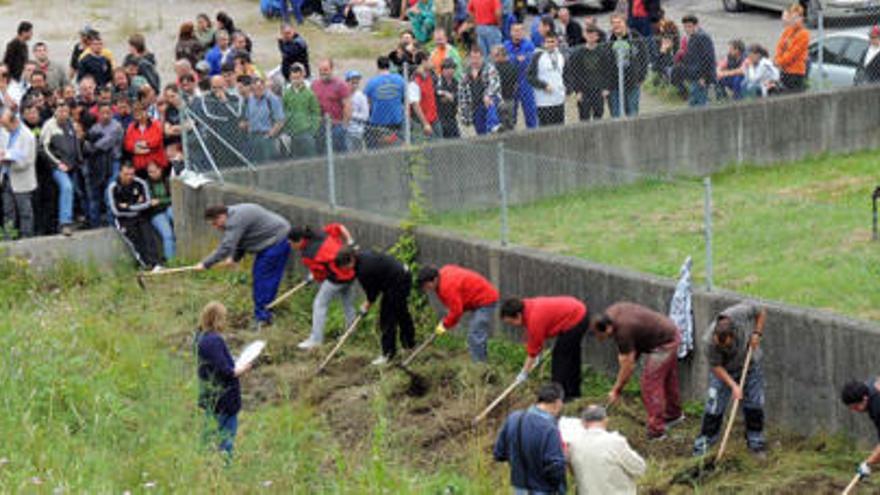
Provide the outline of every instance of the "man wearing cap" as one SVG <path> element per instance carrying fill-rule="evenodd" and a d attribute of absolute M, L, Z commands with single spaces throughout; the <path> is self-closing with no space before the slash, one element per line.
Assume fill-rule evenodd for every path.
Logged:
<path fill-rule="evenodd" d="M 678 378 L 677 351 L 681 338 L 680 330 L 667 316 L 640 305 L 628 302 L 619 302 L 612 305 L 591 321 L 590 328 L 601 341 L 612 337 L 617 344 L 619 369 L 615 383 L 608 395 L 608 403 L 613 404 L 618 401 L 625 385 L 635 371 L 639 357 L 646 354 L 641 379 L 641 394 L 648 416 L 648 438 L 652 440 L 664 440 L 667 428 L 683 420 Z"/>
<path fill-rule="evenodd" d="M 587 307 L 584 303 L 573 297 L 567 296 L 556 297 L 510 298 L 504 301 L 501 307 L 500 316 L 504 323 L 519 327 L 524 327 L 526 331 L 526 347 L 527 357 L 517 378 L 520 383 L 525 381 L 529 373 L 537 365 L 537 359 L 547 339 L 556 338 L 552 353 L 552 380 L 564 387 L 566 400 L 580 397 L 581 373 L 581 344 L 589 323 Z"/>
<path fill-rule="evenodd" d="M 874 25 L 869 32 L 869 45 L 861 61 L 855 77 L 856 84 L 875 84 L 880 82 L 880 57 L 876 57 L 880 52 L 880 26 Z"/>
<path fill-rule="evenodd" d="M 764 379 L 761 365 L 763 354 L 759 345 L 766 317 L 766 310 L 750 303 L 740 303 L 722 311 L 709 328 L 704 339 L 710 367 L 709 384 L 700 433 L 695 442 L 693 452 L 695 456 L 705 455 L 711 445 L 717 441 L 725 410 L 731 395 L 737 400 L 742 400 L 748 448 L 755 454 L 763 455 L 766 443 L 763 431 Z M 744 370 L 745 360 L 749 348 L 753 349 L 744 387 L 740 389 L 739 380 Z"/>
<path fill-rule="evenodd" d="M 299 63 L 294 63 L 290 69 L 290 83 L 283 90 L 282 97 L 286 121 L 284 130 L 290 138 L 289 155 L 294 158 L 303 158 L 312 156 L 316 153 L 315 142 L 315 136 L 320 126 L 321 118 L 320 104 L 312 91 L 305 83 L 306 73 L 304 66 Z"/>
<path fill-rule="evenodd" d="M 646 468 L 645 460 L 630 447 L 625 437 L 615 431 L 608 432 L 608 420 L 606 408 L 598 405 L 589 405 L 581 415 L 581 428 L 571 428 L 571 432 L 563 432 L 563 440 L 567 446 L 570 464 L 575 476 L 578 495 L 603 495 L 608 494 L 633 495 L 637 494 L 637 479 L 645 474 Z"/>
<path fill-rule="evenodd" d="M 353 152 L 364 151 L 366 146 L 365 139 L 365 130 L 369 117 L 370 112 L 368 99 L 364 93 L 359 87 L 362 77 L 361 73 L 355 70 L 348 70 L 345 75 L 346 82 L 349 86 L 351 96 L 352 114 L 347 130 L 347 146 L 348 150 Z"/>
<path fill-rule="evenodd" d="M 478 273 L 455 265 L 446 265 L 438 269 L 432 266 L 422 267 L 418 274 L 417 283 L 421 290 L 434 292 L 443 305 L 447 308 L 447 314 L 436 328 L 436 333 L 440 336 L 456 326 L 465 311 L 472 311 L 467 340 L 471 359 L 476 362 L 487 362 L 487 342 L 493 314 L 499 298 L 498 290 L 487 280 Z"/>

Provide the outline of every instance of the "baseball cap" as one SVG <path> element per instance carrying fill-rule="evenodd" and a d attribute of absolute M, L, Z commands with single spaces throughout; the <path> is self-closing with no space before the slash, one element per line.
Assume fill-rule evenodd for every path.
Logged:
<path fill-rule="evenodd" d="M 359 71 L 355 70 L 350 70 L 345 73 L 345 80 L 348 81 L 354 79 L 362 79 L 362 75 Z"/>

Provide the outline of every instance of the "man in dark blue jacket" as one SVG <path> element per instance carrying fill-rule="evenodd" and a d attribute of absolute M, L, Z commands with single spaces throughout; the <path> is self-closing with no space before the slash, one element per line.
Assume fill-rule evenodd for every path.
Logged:
<path fill-rule="evenodd" d="M 694 15 L 687 15 L 682 18 L 682 23 L 687 36 L 687 47 L 682 60 L 686 79 L 689 84 L 689 106 L 705 106 L 708 101 L 708 88 L 714 83 L 716 71 L 715 53 L 714 44 L 710 36 L 699 27 L 698 20 Z"/>
<path fill-rule="evenodd" d="M 285 83 L 290 80 L 290 68 L 296 63 L 302 64 L 305 70 L 305 76 L 307 79 L 311 77 L 308 48 L 306 41 L 295 29 L 291 24 L 282 24 L 281 29 L 281 34 L 278 40 L 278 47 L 282 57 L 281 68 Z"/>
<path fill-rule="evenodd" d="M 534 495 L 565 493 L 566 463 L 561 437 L 557 425 L 557 419 L 562 410 L 564 394 L 562 387 L 556 383 L 542 385 L 538 392 L 537 403 L 526 410 L 512 412 L 506 420 L 499 434 L 494 447 L 493 455 L 496 461 L 509 463 L 511 470 L 511 482 L 515 494 L 526 493 Z"/>

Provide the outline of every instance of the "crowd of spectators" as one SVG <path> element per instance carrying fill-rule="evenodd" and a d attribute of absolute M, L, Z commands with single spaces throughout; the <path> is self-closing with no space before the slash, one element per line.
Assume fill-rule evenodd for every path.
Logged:
<path fill-rule="evenodd" d="M 680 27 L 666 17 L 656 0 L 629 1 L 628 10 L 612 13 L 606 32 L 593 16 L 575 20 L 567 9 L 546 5 L 542 14 L 529 20 L 522 4 L 503 0 L 416 0 L 381 8 L 409 20 L 390 51 L 377 57 L 373 76 L 336 65 L 332 59 L 310 60 L 309 45 L 290 15 L 303 22 L 303 5 L 288 11 L 277 35 L 278 67 L 258 67 L 253 60 L 253 41 L 224 11 L 181 23 L 175 47 L 172 80 L 162 83 L 156 57 L 140 33 L 130 34 L 124 57 L 109 51 L 97 30 L 84 26 L 66 65 L 53 60 L 44 41 L 31 44 L 35 26 L 22 21 L 14 38 L 7 44 L 0 70 L 0 186 L 5 239 L 60 233 L 112 224 L 156 244 L 147 266 L 174 257 L 173 220 L 169 206 L 167 178 L 183 169 L 184 155 L 196 170 L 286 158 L 302 158 L 324 153 L 328 144 L 338 153 L 399 145 L 408 134 L 413 141 L 460 138 L 470 126 L 477 135 L 513 130 L 521 118 L 526 128 L 563 124 L 567 120 L 566 103 L 576 106 L 579 121 L 638 114 L 642 88 L 649 81 L 674 87 L 694 106 L 706 105 L 710 99 L 739 99 L 805 90 L 807 82 L 809 32 L 803 26 L 803 7 L 794 3 L 783 15 L 784 29 L 773 54 L 765 47 L 733 39 L 719 62 L 713 40 L 692 14 L 681 18 Z M 307 3 L 304 8 L 325 14 L 322 22 L 366 16 L 360 9 L 377 8 L 369 1 Z M 858 80 L 880 80 L 880 29 L 874 27 Z M 120 200 L 115 194 L 132 188 L 119 182 L 123 164 L 131 164 L 138 203 Z M 34 137 L 35 150 L 29 151 L 25 131 Z"/>

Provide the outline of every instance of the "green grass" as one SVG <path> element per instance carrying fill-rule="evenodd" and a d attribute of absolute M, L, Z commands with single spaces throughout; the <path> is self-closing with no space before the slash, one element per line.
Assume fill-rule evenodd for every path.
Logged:
<path fill-rule="evenodd" d="M 269 341 L 264 362 L 242 380 L 244 403 L 234 461 L 229 467 L 200 440 L 205 420 L 195 405 L 196 392 L 191 335 L 199 308 L 210 299 L 223 300 L 230 309 L 231 327 L 226 336 L 233 353 L 257 336 L 249 331 L 249 281 L 242 271 L 217 271 L 149 281 L 148 292 L 139 291 L 130 268 L 118 267 L 108 272 L 66 263 L 42 275 L 6 259 L 0 261 L 0 345 L 5 351 L 0 363 L 0 493 L 173 493 L 495 494 L 509 491 L 507 466 L 491 461 L 491 446 L 505 411 L 529 405 L 537 384 L 550 378 L 547 365 L 478 429 L 470 429 L 470 419 L 508 385 L 523 359 L 522 344 L 498 339 L 490 342 L 490 367 L 470 364 L 460 330 L 438 340 L 410 369 L 431 382 L 428 395 L 407 396 L 408 376 L 393 368 L 378 371 L 367 364 L 378 348 L 373 314 L 321 376 L 313 372 L 324 353 L 305 355 L 294 348 L 307 333 L 312 293 L 302 292 L 276 314 L 276 324 L 258 336 Z M 861 453 L 840 437 L 797 438 L 771 429 L 771 458 L 763 464 L 745 454 L 740 431 L 735 432 L 726 471 L 694 487 L 668 485 L 673 474 L 693 464 L 688 454 L 699 425 L 699 403 L 688 403 L 689 420 L 661 445 L 645 442 L 643 413 L 634 380 L 612 412 L 612 428 L 622 431 L 649 461 L 649 472 L 642 482 L 644 493 L 831 493 L 842 488 Z M 582 398 L 567 406 L 565 415 L 576 415 L 584 405 L 603 401 L 611 379 L 587 369 Z M 337 339 L 343 322 L 335 308 L 328 324 L 328 339 Z M 435 318 L 430 314 L 419 314 L 419 341 L 427 337 Z"/>
<path fill-rule="evenodd" d="M 826 156 L 770 167 L 743 167 L 713 176 L 714 285 L 767 299 L 831 310 L 863 319 L 880 320 L 880 285 L 880 244 L 871 241 L 871 193 L 878 182 L 878 159 L 875 151 L 842 156 Z M 688 179 L 665 182 L 653 180 L 627 186 L 589 190 L 510 208 L 509 218 L 511 242 L 668 277 L 675 277 L 686 256 L 693 256 L 695 281 L 704 284 L 706 262 L 703 225 L 703 181 Z M 498 239 L 499 226 L 497 210 L 448 214 L 432 218 L 433 224 L 491 239 Z"/>

